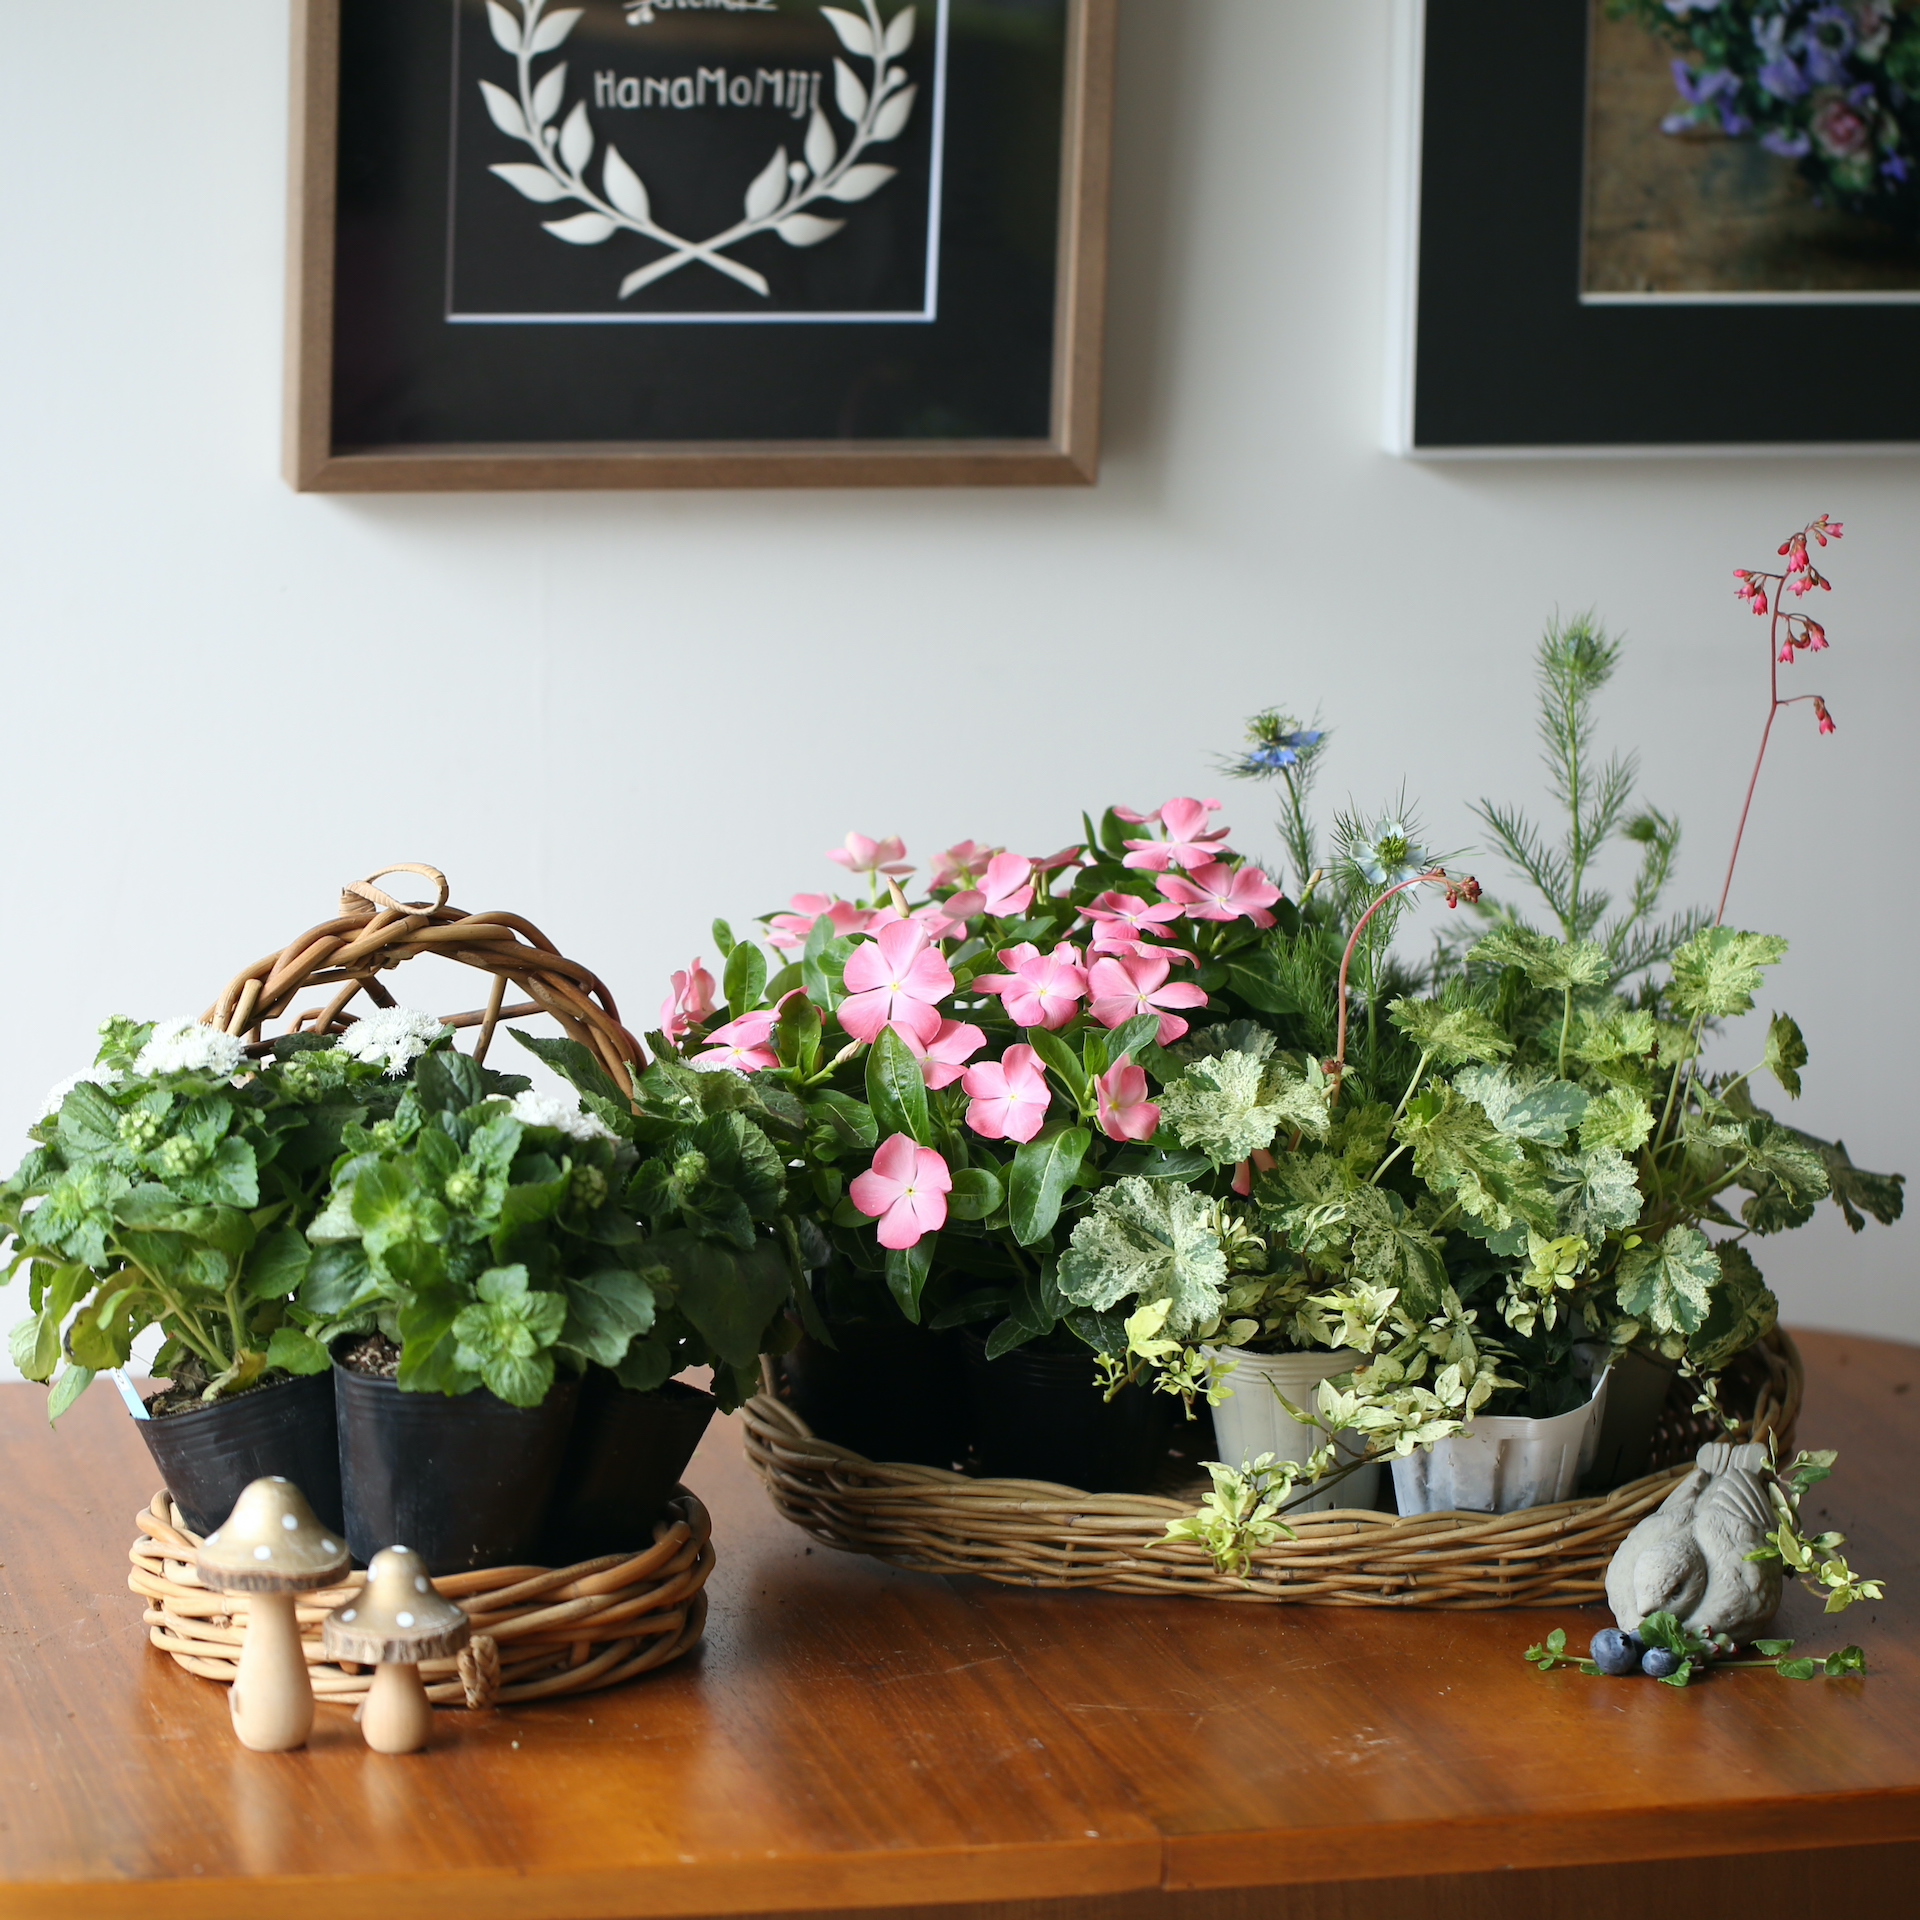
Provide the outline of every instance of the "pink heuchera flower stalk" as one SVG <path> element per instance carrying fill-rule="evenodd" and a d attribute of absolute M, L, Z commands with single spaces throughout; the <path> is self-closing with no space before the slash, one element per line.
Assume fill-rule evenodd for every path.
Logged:
<path fill-rule="evenodd" d="M 943 1089 L 962 1077 L 967 1063 L 987 1042 L 986 1033 L 972 1024 L 947 1020 L 942 1022 L 931 1042 L 924 1045 L 913 1032 L 903 1029 L 896 1029 L 920 1063 L 927 1086 L 933 1090 Z"/>
<path fill-rule="evenodd" d="M 860 1212 L 879 1221 L 877 1236 L 881 1246 L 897 1251 L 912 1248 L 925 1235 L 938 1232 L 947 1222 L 947 1197 L 953 1183 L 946 1162 L 937 1151 L 919 1146 L 908 1134 L 895 1133 L 878 1148 L 870 1169 L 850 1182 L 849 1197 Z"/>
<path fill-rule="evenodd" d="M 697 1071 L 733 1070 L 748 1074 L 780 1065 L 777 1054 L 768 1044 L 778 1018 L 776 1011 L 757 1011 L 748 1013 L 708 1034 L 709 1051 L 696 1055 L 690 1063 Z"/>
<path fill-rule="evenodd" d="M 667 1038 L 676 1043 L 683 1039 L 694 1024 L 702 1024 L 715 1010 L 716 983 L 712 975 L 705 970 L 702 959 L 696 956 L 688 970 L 674 972 L 671 976 L 671 992 L 661 1008 L 661 1029 Z"/>
<path fill-rule="evenodd" d="M 1044 1027 L 1054 1031 L 1070 1023 L 1087 990 L 1087 977 L 1079 953 L 1070 943 L 1062 942 L 1046 955 L 1030 942 L 1000 952 L 998 957 L 1011 973 L 978 977 L 974 983 L 977 992 L 999 995 L 1010 1018 L 1023 1027 Z"/>
<path fill-rule="evenodd" d="M 818 919 L 824 915 L 830 922 L 836 935 L 846 938 L 867 930 L 874 920 L 874 912 L 834 896 L 802 893 L 791 897 L 792 913 L 773 916 L 769 924 L 769 942 L 779 950 L 792 951 L 803 948 Z"/>
<path fill-rule="evenodd" d="M 943 1024 L 936 1003 L 954 991 L 954 977 L 939 951 L 929 945 L 926 929 L 917 922 L 894 920 L 856 948 L 846 962 L 843 981 L 850 994 L 837 1013 L 842 1028 L 854 1039 L 871 1044 L 889 1023 L 929 1045 Z"/>
<path fill-rule="evenodd" d="M 983 1138 L 1028 1142 L 1041 1130 L 1051 1099 L 1044 1068 L 1036 1051 L 1028 1045 L 1010 1046 L 999 1062 L 984 1062 L 967 1070 L 961 1083 L 971 1102 L 966 1123 Z"/>
<path fill-rule="evenodd" d="M 1096 1079 L 1098 1125 L 1111 1139 L 1143 1142 L 1154 1137 L 1161 1119 L 1160 1107 L 1148 1099 L 1148 1081 L 1144 1069 L 1125 1060 Z"/>
<path fill-rule="evenodd" d="M 1219 809 L 1219 801 L 1179 798 L 1165 802 L 1155 815 L 1167 833 L 1164 839 L 1128 840 L 1124 866 L 1162 873 L 1170 868 L 1195 869 L 1220 859 L 1229 830 L 1202 831 L 1209 813 Z"/>
<path fill-rule="evenodd" d="M 904 858 L 906 850 L 900 837 L 892 837 L 876 840 L 855 832 L 849 832 L 843 848 L 830 850 L 827 857 L 854 873 L 877 873 L 890 876 L 903 876 L 914 871 Z"/>
<path fill-rule="evenodd" d="M 1137 1016 L 1152 1012 L 1160 1015 L 1159 1043 L 1166 1047 L 1187 1033 L 1190 1023 L 1169 1009 L 1204 1007 L 1209 997 L 1199 985 L 1188 983 L 1167 984 L 1171 964 L 1164 955 L 1151 954 L 1128 957 L 1104 957 L 1093 962 L 1089 972 L 1090 1013 L 1106 1027 L 1116 1029 Z"/>
<path fill-rule="evenodd" d="M 969 839 L 954 845 L 934 857 L 929 884 L 932 891 L 947 887 L 970 886 L 984 874 L 989 863 L 1002 849 L 982 845 Z"/>
<path fill-rule="evenodd" d="M 1164 896 L 1181 904 L 1191 919 L 1224 922 L 1247 916 L 1257 927 L 1271 928 L 1276 922 L 1267 910 L 1281 898 L 1281 891 L 1259 867 L 1249 864 L 1236 869 L 1223 862 L 1214 862 L 1195 869 L 1185 876 L 1174 874 L 1163 877 L 1156 883 Z"/>
<path fill-rule="evenodd" d="M 1020 856 L 1000 853 L 989 862 L 979 887 L 955 894 L 946 904 L 947 911 L 964 919 L 982 913 L 995 918 L 1010 918 L 1025 913 L 1033 898 L 1033 863 Z"/>

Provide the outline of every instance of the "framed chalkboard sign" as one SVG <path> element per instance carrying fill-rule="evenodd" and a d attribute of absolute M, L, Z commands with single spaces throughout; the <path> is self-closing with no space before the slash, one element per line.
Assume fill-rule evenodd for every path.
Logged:
<path fill-rule="evenodd" d="M 1097 471 L 1115 0 L 296 0 L 286 474 L 301 491 L 820 485 L 1090 484 Z"/>

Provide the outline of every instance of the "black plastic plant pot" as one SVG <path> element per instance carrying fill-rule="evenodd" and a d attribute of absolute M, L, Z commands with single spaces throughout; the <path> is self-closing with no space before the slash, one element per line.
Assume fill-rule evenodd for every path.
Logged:
<path fill-rule="evenodd" d="M 382 1548 L 401 1544 L 422 1555 L 433 1575 L 536 1562 L 579 1399 L 579 1379 L 561 1375 L 540 1407 L 520 1410 L 483 1389 L 459 1396 L 401 1391 L 396 1382 L 336 1366 L 332 1373 L 338 1408 L 340 1473 L 346 1536 L 354 1561 L 363 1565 Z"/>
<path fill-rule="evenodd" d="M 652 1527 L 681 1479 L 719 1403 L 714 1395 L 673 1380 L 651 1392 L 627 1391 L 610 1372 L 595 1367 L 584 1382 L 554 1504 L 546 1556 L 558 1566 L 610 1554 L 638 1552 L 653 1544 Z"/>
<path fill-rule="evenodd" d="M 1137 1385 L 1124 1388 L 1109 1402 L 1095 1379 L 1095 1360 L 1089 1349 L 1061 1353 L 1020 1348 L 989 1362 L 983 1339 L 969 1334 L 965 1346 L 971 1424 L 981 1472 L 988 1477 L 1044 1480 L 1091 1492 L 1135 1492 L 1147 1490 L 1166 1463 L 1178 1409 L 1176 1401 Z"/>
<path fill-rule="evenodd" d="M 257 1478 L 279 1475 L 297 1484 L 322 1524 L 338 1530 L 344 1522 L 333 1385 L 324 1374 L 296 1378 L 188 1411 L 150 1417 L 136 1425 L 187 1528 L 203 1536 L 223 1523 L 244 1487 Z"/>
<path fill-rule="evenodd" d="M 1677 1363 L 1629 1347 L 1614 1363 L 1592 1465 L 1582 1483 L 1584 1491 L 1605 1493 L 1652 1472 L 1652 1458 L 1659 1422 L 1677 1372 Z"/>
<path fill-rule="evenodd" d="M 875 1461 L 953 1468 L 967 1450 L 966 1386 L 958 1339 L 953 1334 L 932 1332 L 896 1316 L 891 1322 L 845 1322 L 833 1325 L 834 1348 L 805 1336 L 780 1362 L 788 1403 L 814 1433 Z"/>

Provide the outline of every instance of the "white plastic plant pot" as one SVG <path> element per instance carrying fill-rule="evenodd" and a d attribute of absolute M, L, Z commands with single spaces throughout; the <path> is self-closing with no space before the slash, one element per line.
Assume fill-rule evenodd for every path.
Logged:
<path fill-rule="evenodd" d="M 1546 1420 L 1505 1416 L 1477 1417 L 1467 1430 L 1393 1462 L 1393 1479 L 1400 1514 L 1409 1515 L 1455 1511 L 1505 1513 L 1569 1500 L 1596 1447 L 1607 1394 L 1608 1375 L 1601 1372 L 1585 1405 Z"/>
<path fill-rule="evenodd" d="M 1351 1351 L 1310 1351 L 1280 1354 L 1208 1349 L 1209 1355 L 1230 1360 L 1233 1368 L 1226 1381 L 1232 1394 L 1212 1410 L 1219 1459 L 1232 1466 L 1243 1466 L 1267 1452 L 1282 1460 L 1305 1461 L 1324 1440 L 1321 1431 L 1292 1418 L 1279 1396 L 1308 1411 L 1319 1382 L 1359 1365 L 1361 1356 Z M 1373 1510 L 1378 1504 L 1380 1471 L 1377 1463 L 1356 1467 L 1297 1506 L 1289 1505 L 1289 1512 L 1315 1512 L 1336 1509 Z M 1351 1436 L 1338 1437 L 1343 1457 L 1355 1457 L 1365 1448 Z"/>

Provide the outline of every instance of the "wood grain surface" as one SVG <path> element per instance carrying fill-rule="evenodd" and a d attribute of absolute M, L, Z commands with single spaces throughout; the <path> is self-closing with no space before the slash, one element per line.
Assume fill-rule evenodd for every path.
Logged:
<path fill-rule="evenodd" d="M 743 1467 L 734 1423 L 717 1421 L 688 1479 L 714 1510 L 719 1561 L 706 1649 L 686 1664 L 614 1693 L 496 1713 L 439 1712 L 433 1751 L 403 1758 L 370 1754 L 344 1710 L 323 1707 L 308 1751 L 255 1756 L 233 1742 L 222 1692 L 150 1651 L 124 1580 L 134 1510 L 153 1492 L 153 1468 L 117 1400 L 97 1390 L 49 1434 L 38 1388 L 0 1387 L 0 1915 L 320 1919 L 352 1906 L 387 1920 L 950 1909 L 961 1920 L 993 1907 L 1008 1920 L 1367 1920 L 1375 1914 L 1659 1917 L 1761 1903 L 1901 1912 L 1920 1866 L 1920 1657 L 1910 1640 L 1920 1579 L 1920 1348 L 1810 1334 L 1805 1444 L 1843 1450 L 1824 1508 L 1890 1597 L 1828 1624 L 1797 1594 L 1782 1626 L 1816 1650 L 1858 1639 L 1874 1669 L 1864 1679 L 1796 1684 L 1748 1671 L 1688 1691 L 1532 1672 L 1519 1653 L 1556 1623 L 1582 1642 L 1604 1619 L 1596 1610 L 1472 1615 L 1265 1608 L 1016 1590 L 902 1573 L 826 1552 L 777 1520 Z"/>

